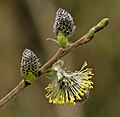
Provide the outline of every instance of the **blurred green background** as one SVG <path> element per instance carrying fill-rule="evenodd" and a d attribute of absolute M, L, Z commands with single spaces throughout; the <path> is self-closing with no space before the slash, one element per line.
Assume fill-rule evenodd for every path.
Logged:
<path fill-rule="evenodd" d="M 41 63 L 43 64 L 47 61 L 54 55 L 58 48 L 56 44 L 45 40 L 49 37 L 55 38 L 53 33 L 52 28 L 54 21 L 56 10 L 60 7 L 66 10 L 71 13 L 74 18 L 74 21 L 77 28 L 75 34 L 70 38 L 73 42 L 86 33 L 90 28 L 96 24 L 102 19 L 106 17 L 110 17 L 110 24 L 103 30 L 95 35 L 94 39 L 90 42 L 73 51 L 69 54 L 63 58 L 65 65 L 68 69 L 73 70 L 80 69 L 84 61 L 87 60 L 89 64 L 89 67 L 92 67 L 95 75 L 93 81 L 94 79 L 94 88 L 91 92 L 89 100 L 85 103 L 81 104 L 79 103 L 74 106 L 72 105 L 55 105 L 49 104 L 47 99 L 45 99 L 45 93 L 44 89 L 51 80 L 46 79 L 43 75 L 40 79 L 25 89 L 13 100 L 3 109 L 0 112 L 0 117 L 108 117 L 120 117 L 120 52 L 120 13 L 119 15 L 120 7 L 120 0 L 0 0 L 0 98 L 1 98 L 14 88 L 18 83 L 21 79 L 19 71 L 22 53 L 25 48 L 28 48 L 34 51 L 40 59 Z"/>

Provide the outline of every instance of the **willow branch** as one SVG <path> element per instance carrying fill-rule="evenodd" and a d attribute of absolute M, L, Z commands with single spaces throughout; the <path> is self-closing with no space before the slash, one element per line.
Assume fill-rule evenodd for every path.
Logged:
<path fill-rule="evenodd" d="M 96 32 L 100 31 L 102 29 L 108 25 L 109 21 L 109 19 L 107 18 L 105 18 L 102 20 L 96 25 L 90 29 L 87 33 L 88 34 L 86 34 L 75 42 L 68 47 L 64 49 L 63 48 L 59 48 L 59 49 L 55 55 L 46 63 L 41 67 L 40 72 L 41 70 L 41 75 L 45 73 L 50 71 L 52 69 L 50 69 L 53 64 L 61 58 L 76 48 L 88 42 L 93 39 L 94 36 Z M 3 98 L 0 101 L 0 109 L 4 107 L 13 99 L 14 99 L 17 94 L 23 89 L 30 85 L 30 84 L 26 82 L 23 79 L 14 89 Z"/>
<path fill-rule="evenodd" d="M 42 69 L 40 69 L 42 73 L 45 73 L 49 71 L 51 66 L 58 60 L 73 50 L 78 47 L 92 40 L 95 34 L 96 33 L 101 30 L 108 25 L 109 21 L 109 19 L 107 18 L 105 18 L 102 20 L 96 25 L 90 29 L 87 33 L 88 34 L 86 34 L 75 42 L 68 47 L 64 49 L 65 48 L 59 48 L 59 49 L 55 55 L 45 64 L 40 68 Z"/>
<path fill-rule="evenodd" d="M 23 89 L 29 85 L 29 83 L 28 83 L 23 80 L 21 81 L 20 81 L 18 85 L 10 92 L 3 98 L 0 100 L 0 108 L 1 110 L 4 106 L 5 107 L 6 104 L 9 103 L 10 100 L 15 98 L 18 93 Z"/>

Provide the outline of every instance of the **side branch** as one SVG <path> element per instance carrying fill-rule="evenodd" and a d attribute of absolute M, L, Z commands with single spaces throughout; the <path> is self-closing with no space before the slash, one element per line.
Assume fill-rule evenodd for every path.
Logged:
<path fill-rule="evenodd" d="M 42 73 L 43 74 L 50 71 L 50 67 L 58 60 L 67 54 L 74 49 L 80 46 L 81 45 L 86 43 L 93 39 L 94 36 L 96 32 L 100 31 L 102 29 L 108 25 L 109 21 L 109 19 L 107 18 L 105 18 L 102 20 L 96 25 L 89 30 L 88 33 L 79 39 L 68 47 L 64 49 L 63 48 L 59 48 L 59 49 L 55 55 L 45 64 L 42 66 L 40 70 Z"/>

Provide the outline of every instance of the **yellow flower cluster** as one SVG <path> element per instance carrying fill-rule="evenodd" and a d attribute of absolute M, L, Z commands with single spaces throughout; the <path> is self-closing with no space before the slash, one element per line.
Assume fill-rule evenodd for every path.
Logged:
<path fill-rule="evenodd" d="M 57 75 L 57 77 L 52 83 L 48 85 L 45 89 L 47 91 L 46 98 L 50 99 L 49 100 L 49 103 L 58 104 L 62 104 L 66 103 L 67 104 L 76 104 L 76 101 L 83 102 L 87 100 L 89 96 L 89 90 L 93 88 L 93 83 L 91 79 L 93 75 L 92 70 L 92 69 L 87 68 L 85 69 L 86 65 L 87 67 L 87 63 L 86 61 L 80 71 L 73 72 L 67 71 L 62 70 L 64 69 L 57 70 L 60 72 Z"/>

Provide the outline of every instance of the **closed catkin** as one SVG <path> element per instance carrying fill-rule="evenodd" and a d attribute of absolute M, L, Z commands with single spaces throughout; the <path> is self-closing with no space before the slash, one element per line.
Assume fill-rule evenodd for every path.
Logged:
<path fill-rule="evenodd" d="M 65 36 L 66 37 L 70 37 L 75 31 L 76 25 L 75 27 L 74 22 L 72 16 L 65 10 L 61 8 L 59 8 L 56 13 L 55 21 L 53 26 L 53 30 L 56 36 L 58 35 L 59 31 L 61 31 Z"/>
<path fill-rule="evenodd" d="M 22 78 L 29 82 L 32 82 L 34 80 L 38 77 L 39 77 L 40 73 L 40 64 L 39 60 L 35 54 L 33 54 L 35 53 L 28 49 L 25 49 L 22 55 L 21 64 L 21 69 L 20 67 Z"/>

